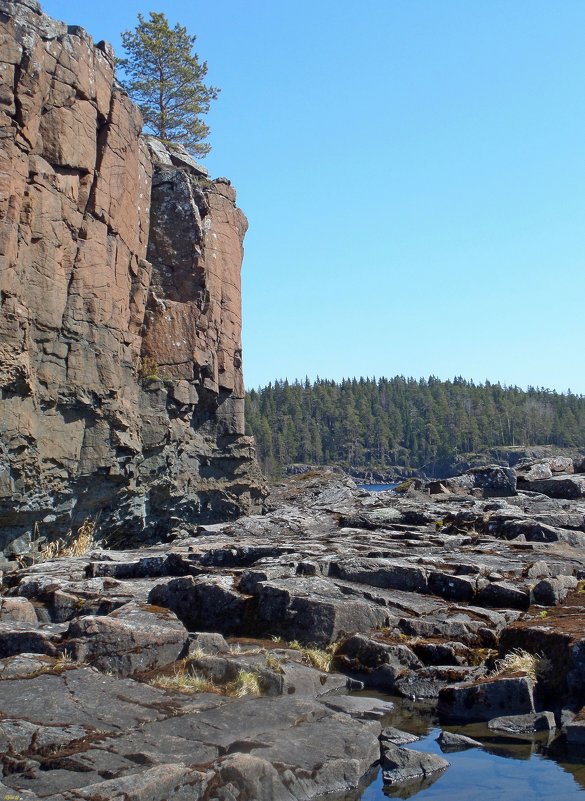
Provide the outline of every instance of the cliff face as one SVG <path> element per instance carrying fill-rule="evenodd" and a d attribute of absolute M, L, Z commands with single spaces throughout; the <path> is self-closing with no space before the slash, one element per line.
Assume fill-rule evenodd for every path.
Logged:
<path fill-rule="evenodd" d="M 0 551 L 25 551 L 36 523 L 41 537 L 59 535 L 90 517 L 106 532 L 149 539 L 183 523 L 207 522 L 239 514 L 261 501 L 263 489 L 251 439 L 244 436 L 240 330 L 240 270 L 246 218 L 235 206 L 235 194 L 227 181 L 205 181 L 187 158 L 140 138 L 141 115 L 114 81 L 113 53 L 103 42 L 96 46 L 84 31 L 46 18 L 34 0 L 0 0 Z"/>

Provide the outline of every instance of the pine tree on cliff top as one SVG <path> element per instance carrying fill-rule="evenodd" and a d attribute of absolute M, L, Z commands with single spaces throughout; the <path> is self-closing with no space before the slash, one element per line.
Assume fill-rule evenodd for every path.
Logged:
<path fill-rule="evenodd" d="M 124 72 L 123 84 L 130 96 L 142 110 L 146 129 L 164 141 L 183 145 L 196 156 L 203 157 L 211 150 L 210 145 L 204 141 L 210 132 L 200 117 L 209 111 L 210 102 L 216 98 L 220 90 L 203 82 L 207 72 L 207 62 L 200 62 L 194 47 L 196 36 L 190 36 L 186 28 L 177 23 L 172 29 L 164 13 L 150 12 L 150 19 L 146 21 L 140 13 L 138 19 L 139 23 L 134 31 L 122 32 L 122 41 L 127 57 L 118 61 Z"/>

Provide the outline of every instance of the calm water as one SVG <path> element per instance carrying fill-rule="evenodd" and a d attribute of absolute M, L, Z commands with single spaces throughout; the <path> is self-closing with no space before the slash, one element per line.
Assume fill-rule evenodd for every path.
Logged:
<path fill-rule="evenodd" d="M 481 741 L 485 747 L 443 754 L 435 740 L 441 730 L 429 712 L 410 703 L 391 698 L 397 704 L 396 713 L 389 724 L 419 735 L 421 739 L 409 747 L 414 749 L 441 755 L 450 762 L 450 767 L 435 780 L 425 786 L 415 786 L 403 791 L 395 788 L 383 788 L 381 771 L 361 796 L 361 801 L 382 801 L 388 798 L 404 799 L 411 798 L 421 801 L 585 801 L 585 752 L 567 753 L 563 736 L 550 741 L 545 733 L 529 738 L 496 736 L 481 723 L 452 729 Z"/>

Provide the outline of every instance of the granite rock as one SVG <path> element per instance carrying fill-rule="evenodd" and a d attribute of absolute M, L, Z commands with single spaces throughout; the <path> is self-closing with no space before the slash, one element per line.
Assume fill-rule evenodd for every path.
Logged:
<path fill-rule="evenodd" d="M 97 521 L 98 536 L 122 530 L 126 540 L 147 541 L 163 536 L 179 521 L 192 524 L 228 519 L 261 505 L 264 490 L 251 439 L 244 433 L 240 293 L 240 271 L 246 219 L 235 203 L 235 192 L 224 179 L 209 182 L 185 154 L 149 147 L 141 137 L 142 116 L 114 79 L 114 55 L 108 45 L 94 43 L 87 33 L 44 16 L 37 4 L 0 0 L 0 137 L 0 548 L 0 552 L 16 556 L 81 526 L 87 518 Z"/>

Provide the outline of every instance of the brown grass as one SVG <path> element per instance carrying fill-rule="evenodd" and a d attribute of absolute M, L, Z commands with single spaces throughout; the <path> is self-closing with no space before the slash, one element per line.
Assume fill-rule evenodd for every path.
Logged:
<path fill-rule="evenodd" d="M 95 538 L 96 522 L 87 517 L 74 536 L 71 530 L 63 537 L 45 544 L 40 552 L 40 561 L 42 562 L 57 558 L 72 557 L 78 557 L 86 555 L 95 545 Z"/>

